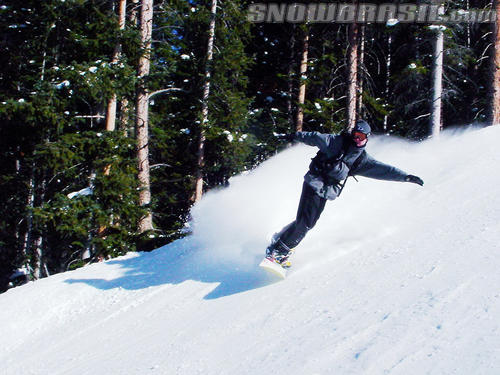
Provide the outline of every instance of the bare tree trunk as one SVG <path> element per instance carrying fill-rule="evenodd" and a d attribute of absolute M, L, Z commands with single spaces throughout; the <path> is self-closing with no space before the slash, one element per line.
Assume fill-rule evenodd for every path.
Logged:
<path fill-rule="evenodd" d="M 34 164 L 32 163 L 30 167 L 30 171 L 29 188 L 26 205 L 28 211 L 26 215 L 26 229 L 24 237 L 23 245 L 22 254 L 25 260 L 26 268 L 32 273 L 31 265 L 29 263 L 29 254 L 32 248 L 33 228 L 33 221 L 34 195 Z"/>
<path fill-rule="evenodd" d="M 433 61 L 432 77 L 433 87 L 433 94 L 430 123 L 431 133 L 432 137 L 438 138 L 442 127 L 441 120 L 442 88 L 443 58 L 443 51 L 444 37 L 442 27 L 438 26 L 436 33 Z"/>
<path fill-rule="evenodd" d="M 33 269 L 32 276 L 33 280 L 37 280 L 41 278 L 42 276 L 42 270 L 43 266 L 42 263 L 43 253 L 42 249 L 43 243 L 43 239 L 41 235 L 37 235 L 36 240 L 34 242 L 35 247 L 35 251 L 34 255 L 35 261 Z"/>
<path fill-rule="evenodd" d="M 145 78 L 149 75 L 150 67 L 151 44 L 153 20 L 153 0 L 142 0 L 141 7 L 141 19 L 140 23 L 141 37 L 141 45 L 144 50 L 139 60 L 138 75 L 139 80 L 136 97 L 136 127 L 137 147 L 138 169 L 138 176 L 140 188 L 139 197 L 139 205 L 147 208 L 147 213 L 139 221 L 138 228 L 139 234 L 153 229 L 152 216 L 151 210 L 149 206 L 151 201 L 150 182 L 149 151 L 149 147 L 148 143 L 149 137 L 148 106 L 148 90 L 146 85 Z"/>
<path fill-rule="evenodd" d="M 117 99 L 115 92 L 109 100 L 108 99 L 106 114 L 106 130 L 111 131 L 115 130 L 116 117 Z M 125 27 L 126 13 L 126 0 L 119 0 L 119 29 L 123 31 Z M 119 40 L 115 46 L 113 54 L 111 63 L 116 64 L 119 60 L 121 53 L 122 46 Z"/>
<path fill-rule="evenodd" d="M 44 245 L 44 239 L 43 234 L 38 234 L 34 242 L 35 248 L 34 257 L 35 255 L 35 265 L 33 269 L 33 274 L 32 279 L 36 280 L 40 279 L 45 276 L 45 277 L 50 276 L 46 261 L 45 262 L 45 257 L 43 249 Z"/>
<path fill-rule="evenodd" d="M 209 29 L 209 35 L 207 49 L 205 73 L 205 78 L 202 101 L 202 109 L 198 143 L 197 160 L 196 177 L 195 186 L 194 203 L 198 202 L 201 200 L 203 193 L 203 175 L 204 169 L 205 143 L 206 139 L 205 134 L 205 127 L 208 122 L 208 101 L 210 93 L 211 76 L 213 57 L 213 48 L 215 36 L 216 13 L 217 5 L 217 0 L 212 0 L 211 9 L 211 15 Z"/>
<path fill-rule="evenodd" d="M 44 243 L 44 235 L 43 230 L 36 234 L 35 238 L 33 242 L 34 246 L 34 254 L 33 252 L 34 260 L 32 278 L 35 280 L 42 278 L 45 270 L 45 276 L 49 275 L 47 267 L 45 261 L 45 255 L 43 251 Z M 39 187 L 39 196 L 37 200 L 37 205 L 42 205 L 45 199 L 46 187 L 45 172 L 43 172 L 41 177 L 41 181 Z"/>
<path fill-rule="evenodd" d="M 491 59 L 490 100 L 489 117 L 488 122 L 492 125 L 496 125 L 500 124 L 500 18 L 500 2 L 497 0 L 493 0 L 493 8 L 496 14 L 496 21 L 493 25 L 493 40 L 494 50 Z"/>
<path fill-rule="evenodd" d="M 348 77 L 347 110 L 347 129 L 351 131 L 354 126 L 357 118 L 356 114 L 357 84 L 358 56 L 358 35 L 359 27 L 357 23 L 351 23 L 349 26 L 349 39 L 348 62 Z"/>
<path fill-rule="evenodd" d="M 308 62 L 309 40 L 309 30 L 306 25 L 304 31 L 303 45 L 301 57 L 300 72 L 300 77 L 299 75 L 300 82 L 298 100 L 298 107 L 296 123 L 296 131 L 298 132 L 303 130 L 304 105 L 305 101 L 306 87 L 307 74 Z"/>

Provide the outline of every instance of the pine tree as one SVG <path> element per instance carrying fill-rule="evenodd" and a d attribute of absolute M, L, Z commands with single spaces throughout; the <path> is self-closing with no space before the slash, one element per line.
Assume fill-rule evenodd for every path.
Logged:
<path fill-rule="evenodd" d="M 87 252 L 92 260 L 98 257 L 121 253 L 134 247 L 130 221 L 138 218 L 137 202 L 129 195 L 135 191 L 130 154 L 132 146 L 129 141 L 118 136 L 103 136 L 100 132 L 104 125 L 102 121 L 106 99 L 113 92 L 123 94 L 130 90 L 132 72 L 127 64 L 119 65 L 109 64 L 109 52 L 112 48 L 116 23 L 108 4 L 93 1 L 67 4 L 57 1 L 23 3 L 7 9 L 21 27 L 11 28 L 12 32 L 4 39 L 4 48 L 10 52 L 1 74 L 8 74 L 13 85 L 2 85 L 2 94 L 9 99 L 0 106 L 2 140 L 11 144 L 16 153 L 14 168 L 4 174 L 8 179 L 17 176 L 18 188 L 6 196 L 7 201 L 18 202 L 20 210 L 7 220 L 20 224 L 4 233 L 17 241 L 11 248 L 16 250 L 6 262 L 11 269 L 24 265 L 34 279 L 63 270 L 82 261 Z M 92 195 L 70 199 L 67 194 L 84 189 L 91 191 Z M 12 159 L 6 143 L 2 148 L 2 156 L 9 166 Z M 112 176 L 105 176 L 102 171 L 110 165 L 117 170 Z M 126 216 L 117 228 L 115 217 Z M 102 226 L 108 229 L 100 237 L 97 233 Z M 122 77 L 110 86 L 111 77 Z M 2 277 L 9 273 L 2 270 Z"/>

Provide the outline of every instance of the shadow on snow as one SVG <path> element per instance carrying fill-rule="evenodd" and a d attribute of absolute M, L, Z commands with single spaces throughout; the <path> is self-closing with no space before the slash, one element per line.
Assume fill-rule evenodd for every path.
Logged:
<path fill-rule="evenodd" d="M 190 238 L 185 238 L 172 243 L 150 253 L 142 253 L 137 257 L 107 261 L 106 265 L 113 266 L 118 265 L 125 270 L 122 276 L 112 279 L 68 279 L 64 281 L 69 284 L 80 283 L 85 283 L 97 289 L 106 290 L 121 288 L 129 290 L 137 290 L 160 285 L 177 285 L 189 280 L 207 283 L 214 283 L 219 284 L 203 298 L 208 300 L 224 297 L 263 287 L 278 280 L 258 267 L 261 257 L 256 257 L 250 264 L 240 265 L 221 260 L 212 261 L 204 251 L 192 246 Z"/>

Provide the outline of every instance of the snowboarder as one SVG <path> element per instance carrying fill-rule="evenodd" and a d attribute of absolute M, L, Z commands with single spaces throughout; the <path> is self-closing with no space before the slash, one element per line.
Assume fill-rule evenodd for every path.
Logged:
<path fill-rule="evenodd" d="M 308 171 L 304 178 L 303 188 L 296 218 L 293 222 L 284 227 L 279 233 L 275 234 L 271 243 L 266 250 L 266 258 L 286 268 L 290 267 L 289 257 L 294 249 L 315 225 L 324 209 L 327 200 L 333 200 L 339 196 L 348 177 L 358 175 L 382 180 L 408 182 L 415 183 L 423 187 L 423 180 L 416 176 L 408 174 L 392 166 L 379 162 L 368 155 L 365 148 L 372 130 L 365 120 L 358 120 L 350 133 L 344 132 L 338 135 L 315 132 L 301 132 L 277 135 L 278 139 L 291 142 L 296 141 L 320 148 L 317 155 L 313 158 Z"/>

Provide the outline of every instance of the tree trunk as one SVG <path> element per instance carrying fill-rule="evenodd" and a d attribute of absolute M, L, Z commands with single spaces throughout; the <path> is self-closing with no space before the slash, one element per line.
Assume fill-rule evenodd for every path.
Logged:
<path fill-rule="evenodd" d="M 294 71 L 295 49 L 295 36 L 296 24 L 292 24 L 291 27 L 292 29 L 289 44 L 289 52 L 290 52 L 288 64 L 288 82 L 287 105 L 287 113 L 288 117 L 289 129 L 295 128 L 294 124 L 293 107 L 294 85 Z"/>
<path fill-rule="evenodd" d="M 139 234 L 153 229 L 151 208 L 149 206 L 151 201 L 150 182 L 149 151 L 148 141 L 149 137 L 148 108 L 148 91 L 145 79 L 149 74 L 150 66 L 150 55 L 153 20 L 153 0 L 142 0 L 141 7 L 140 32 L 141 32 L 141 45 L 144 50 L 139 60 L 138 73 L 138 77 L 139 81 L 136 96 L 136 126 L 137 148 L 138 170 L 138 176 L 140 188 L 139 197 L 139 203 L 141 207 L 146 207 L 147 213 L 139 221 L 138 228 Z"/>
<path fill-rule="evenodd" d="M 439 137 L 442 126 L 441 122 L 442 86 L 443 60 L 443 47 L 444 37 L 442 28 L 439 25 L 436 34 L 434 50 L 432 76 L 433 88 L 433 94 L 430 123 L 431 133 L 431 137 Z"/>
<path fill-rule="evenodd" d="M 26 268 L 32 275 L 32 270 L 31 266 L 29 262 L 29 255 L 32 248 L 33 220 L 33 213 L 35 193 L 34 188 L 34 163 L 32 162 L 30 169 L 29 188 L 26 205 L 27 209 L 26 220 L 26 229 L 24 237 L 22 253 L 23 257 L 25 261 Z"/>
<path fill-rule="evenodd" d="M 107 131 L 114 131 L 116 127 L 117 100 L 117 96 L 114 92 L 111 97 L 108 101 L 106 111 L 106 122 L 105 127 Z M 119 30 L 125 30 L 126 14 L 126 0 L 119 0 Z M 121 53 L 122 46 L 120 41 L 118 40 L 115 46 L 112 58 L 111 63 L 114 64 L 118 63 Z M 111 165 L 109 163 L 104 169 L 104 174 L 109 176 Z"/>
<path fill-rule="evenodd" d="M 489 117 L 488 122 L 492 125 L 496 125 L 500 124 L 500 22 L 499 18 L 500 12 L 500 2 L 497 0 L 493 0 L 493 8 L 496 14 L 496 21 L 493 25 L 493 36 L 492 34 L 494 50 L 492 53 L 491 62 L 490 96 L 490 100 Z"/>
<path fill-rule="evenodd" d="M 16 222 L 15 229 L 15 243 L 20 247 L 16 249 L 16 254 L 22 254 L 24 259 L 26 259 L 24 251 L 24 240 L 21 244 L 21 237 L 22 237 L 20 225 L 22 223 L 23 219 Z M 15 163 L 16 177 L 19 178 L 21 170 L 21 154 L 20 145 L 17 145 L 16 150 Z M 26 207 L 29 207 L 29 200 L 28 198 Z M 23 236 L 25 237 L 27 232 L 27 228 Z M 1 282 L 0 280 L 0 290 L 2 290 Z M 28 190 L 28 195 L 30 193 Z M 1 274 L 0 279 L 1 280 Z M 1 269 L 1 264 L 0 267 Z M 28 228 L 28 224 L 27 225 Z"/>
<path fill-rule="evenodd" d="M 120 122 L 119 127 L 121 131 L 125 137 L 129 136 L 133 136 L 134 130 L 134 124 L 129 124 L 130 116 L 132 110 L 129 105 L 129 98 L 123 97 L 120 101 Z M 137 12 L 139 0 L 131 0 L 132 4 L 129 14 L 129 20 L 132 25 L 138 26 L 138 21 Z"/>
<path fill-rule="evenodd" d="M 129 132 L 129 117 L 130 110 L 128 104 L 129 102 L 127 98 L 122 98 L 120 101 L 120 110 L 119 127 L 119 131 L 121 131 L 124 137 L 127 137 Z"/>
<path fill-rule="evenodd" d="M 115 131 L 116 115 L 117 101 L 117 97 L 115 93 L 113 93 L 112 97 L 108 100 L 106 114 L 106 131 Z M 123 31 L 125 27 L 126 13 L 126 0 L 119 0 L 119 29 Z M 116 64 L 119 60 L 121 52 L 121 43 L 119 40 L 115 46 L 113 54 L 111 63 Z"/>
<path fill-rule="evenodd" d="M 130 13 L 130 22 L 135 25 L 138 25 L 139 20 L 138 19 L 138 11 L 140 8 L 139 4 L 140 0 L 132 0 L 133 5 L 131 10 Z"/>
<path fill-rule="evenodd" d="M 200 123 L 197 155 L 196 178 L 195 185 L 194 204 L 201 200 L 203 193 L 203 177 L 204 167 L 205 145 L 206 138 L 205 135 L 205 127 L 208 122 L 208 101 L 210 93 L 211 76 L 213 57 L 213 48 L 215 36 L 216 11 L 217 7 L 217 0 L 212 0 L 211 9 L 211 13 L 209 29 L 209 35 L 207 48 L 205 74 L 205 78 L 202 101 L 201 123 Z"/>
<path fill-rule="evenodd" d="M 296 131 L 298 132 L 303 130 L 304 105 L 305 101 L 306 87 L 307 74 L 308 62 L 309 40 L 309 30 L 306 25 L 304 31 L 303 45 L 301 57 L 300 72 L 299 78 L 300 82 L 298 100 L 298 107 L 296 123 Z"/>
<path fill-rule="evenodd" d="M 358 85 L 357 90 L 358 91 L 356 107 L 357 107 L 357 114 L 361 119 L 363 116 L 363 96 L 362 98 L 363 93 L 364 63 L 365 41 L 365 26 L 361 24 L 360 28 L 361 32 L 360 37 L 359 65 L 358 70 L 359 70 L 357 78 Z"/>
<path fill-rule="evenodd" d="M 33 268 L 32 277 L 33 280 L 37 280 L 41 278 L 42 276 L 42 272 L 43 266 L 42 262 L 43 254 L 42 248 L 43 244 L 43 239 L 41 235 L 41 234 L 36 237 L 34 244 L 35 246 L 34 257 L 35 260 Z"/>
<path fill-rule="evenodd" d="M 466 29 L 467 38 L 466 47 L 469 48 L 470 48 L 471 44 L 471 27 L 470 23 L 467 22 L 466 24 L 467 30 Z M 470 8 L 470 5 L 469 0 L 466 0 L 466 11 L 468 12 Z"/>
<path fill-rule="evenodd" d="M 347 128 L 350 132 L 354 126 L 357 118 L 356 110 L 357 88 L 358 53 L 358 35 L 359 27 L 357 23 L 351 23 L 349 26 L 349 38 L 348 61 L 348 82 L 347 105 Z"/>
<path fill-rule="evenodd" d="M 388 103 L 389 99 L 389 90 L 391 70 L 392 56 L 392 34 L 390 31 L 388 35 L 387 46 L 386 71 L 385 90 L 384 89 L 385 102 Z M 388 114 L 384 114 L 384 123 L 383 125 L 384 129 L 384 133 L 388 133 Z"/>
<path fill-rule="evenodd" d="M 35 281 L 43 277 L 45 270 L 45 275 L 49 276 L 48 270 L 46 264 L 45 255 L 43 249 L 45 245 L 44 236 L 44 231 L 41 227 L 35 237 L 33 242 L 34 246 L 33 258 L 34 262 L 32 263 L 33 267 L 32 277 Z M 46 177 L 45 172 L 42 172 L 41 177 L 40 185 L 38 185 L 39 189 L 39 193 L 35 203 L 41 207 L 45 201 L 46 189 Z M 34 192 L 36 184 L 33 184 Z M 32 200 L 35 201 L 35 196 Z"/>

